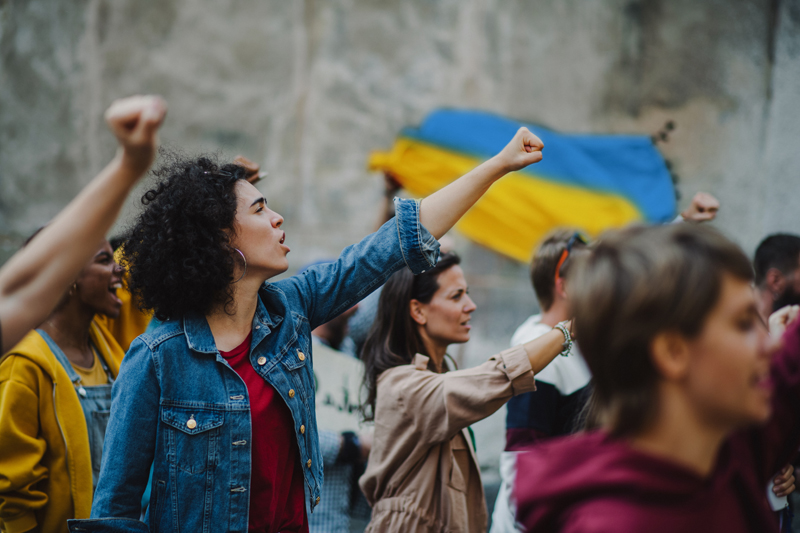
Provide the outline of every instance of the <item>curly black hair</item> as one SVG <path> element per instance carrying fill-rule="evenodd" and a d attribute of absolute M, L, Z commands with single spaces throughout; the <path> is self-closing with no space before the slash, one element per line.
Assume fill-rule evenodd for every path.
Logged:
<path fill-rule="evenodd" d="M 162 165 L 152 173 L 158 178 L 158 184 L 143 195 L 142 202 L 146 207 L 127 234 L 122 245 L 123 263 L 128 272 L 127 285 L 143 310 L 152 310 L 157 318 L 162 321 L 181 317 L 190 311 L 206 315 L 216 305 L 226 305 L 232 301 L 230 285 L 233 281 L 234 260 L 231 239 L 237 206 L 235 183 L 246 177 L 245 168 L 234 164 L 221 164 L 209 156 L 189 158 L 177 152 L 161 151 Z"/>

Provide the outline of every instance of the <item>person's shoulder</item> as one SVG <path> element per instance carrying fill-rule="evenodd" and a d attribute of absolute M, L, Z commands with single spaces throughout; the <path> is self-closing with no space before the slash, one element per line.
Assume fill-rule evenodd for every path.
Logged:
<path fill-rule="evenodd" d="M 513 346 L 529 342 L 548 332 L 552 329 L 551 327 L 541 323 L 541 314 L 535 314 L 527 318 L 516 330 L 511 339 L 510 345 Z"/>
<path fill-rule="evenodd" d="M 0 381 L 12 380 L 27 383 L 37 381 L 39 375 L 43 372 L 48 375 L 53 373 L 55 358 L 44 339 L 35 330 L 31 330 L 20 342 L 0 358 Z"/>
<path fill-rule="evenodd" d="M 137 344 L 141 347 L 145 347 L 152 351 L 156 350 L 160 345 L 168 341 L 177 337 L 183 337 L 185 333 L 182 319 L 173 319 L 162 322 L 152 329 L 149 329 L 137 337 L 131 344 L 129 352 L 133 352 Z"/>

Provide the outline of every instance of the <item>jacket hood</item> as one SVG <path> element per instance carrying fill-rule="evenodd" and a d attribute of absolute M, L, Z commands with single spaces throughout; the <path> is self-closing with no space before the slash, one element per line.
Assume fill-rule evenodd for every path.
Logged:
<path fill-rule="evenodd" d="M 520 454 L 517 459 L 517 474 L 514 494 L 518 504 L 518 520 L 532 530 L 556 530 L 564 513 L 582 501 L 603 497 L 620 497 L 646 505 L 650 503 L 662 504 L 672 502 L 677 503 L 695 498 L 700 491 L 711 489 L 716 485 L 729 482 L 735 468 L 728 444 L 724 445 L 717 462 L 726 465 L 724 473 L 715 470 L 713 476 L 704 479 L 689 469 L 673 462 L 633 449 L 623 440 L 611 438 L 603 432 L 597 431 L 548 441 Z"/>

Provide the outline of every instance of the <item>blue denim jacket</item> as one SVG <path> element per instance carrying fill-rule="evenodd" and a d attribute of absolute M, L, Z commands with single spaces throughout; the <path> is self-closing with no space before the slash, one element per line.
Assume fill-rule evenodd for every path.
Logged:
<path fill-rule="evenodd" d="M 89 520 L 70 520 L 70 531 L 149 531 L 145 523 L 133 521 L 140 516 L 139 502 L 147 484 L 150 466 L 154 462 L 150 504 L 146 518 L 150 532 L 247 532 L 252 454 L 260 451 L 250 447 L 251 425 L 248 395 L 244 382 L 220 355 L 204 316 L 189 316 L 169 321 L 136 339 L 124 359 L 113 392 L 113 400 L 99 482 Z M 438 258 L 438 243 L 419 222 L 417 201 L 396 200 L 397 216 L 364 240 L 345 249 L 335 263 L 314 266 L 300 275 L 262 286 L 253 324 L 250 360 L 256 371 L 278 391 L 292 413 L 310 508 L 319 504 L 323 475 L 316 420 L 311 330 L 343 312 L 384 283 L 391 274 L 407 265 L 416 274 L 434 266 Z"/>

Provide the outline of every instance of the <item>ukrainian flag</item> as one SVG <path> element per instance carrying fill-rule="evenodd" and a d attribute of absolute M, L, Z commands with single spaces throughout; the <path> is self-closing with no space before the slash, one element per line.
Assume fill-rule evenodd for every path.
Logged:
<path fill-rule="evenodd" d="M 390 172 L 412 195 L 424 197 L 441 188 L 500 151 L 523 124 L 541 138 L 545 146 L 542 161 L 505 177 L 493 185 L 480 201 L 458 223 L 457 228 L 470 239 L 493 250 L 523 262 L 529 261 L 536 245 L 549 230 L 558 227 L 573 227 L 593 237 L 609 228 L 620 227 L 634 222 L 663 223 L 674 218 L 676 210 L 675 192 L 666 164 L 649 137 L 638 135 L 569 135 L 522 123 L 489 113 L 469 110 L 446 109 L 432 112 L 419 127 L 404 129 L 390 151 L 372 153 L 369 163 L 371 170 Z"/>

